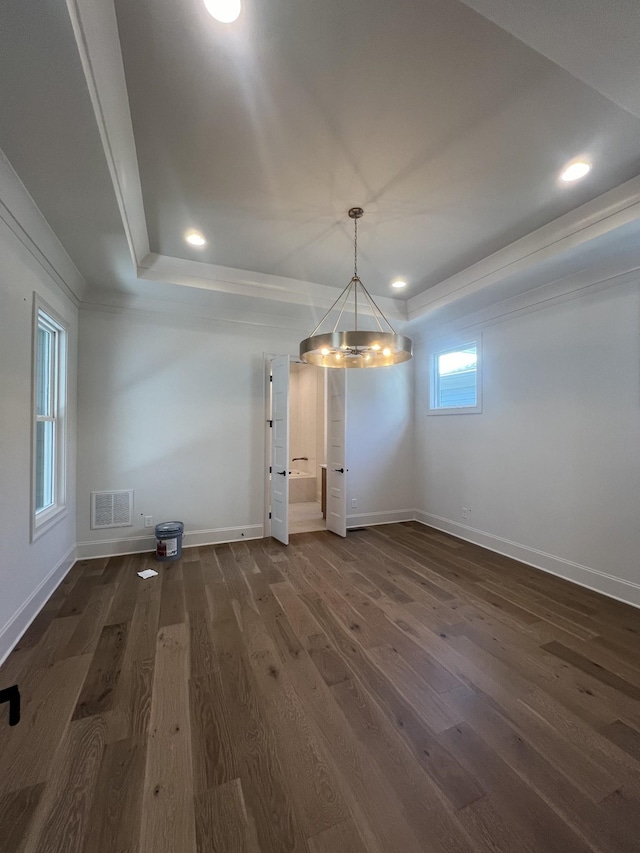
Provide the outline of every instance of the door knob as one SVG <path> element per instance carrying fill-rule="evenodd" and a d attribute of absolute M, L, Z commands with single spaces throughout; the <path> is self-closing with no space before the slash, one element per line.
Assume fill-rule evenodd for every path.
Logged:
<path fill-rule="evenodd" d="M 344 468 L 341 468 L 337 469 L 333 469 L 334 472 L 343 473 L 344 473 Z"/>
<path fill-rule="evenodd" d="M 283 476 L 286 476 L 286 471 L 277 471 L 276 473 Z"/>

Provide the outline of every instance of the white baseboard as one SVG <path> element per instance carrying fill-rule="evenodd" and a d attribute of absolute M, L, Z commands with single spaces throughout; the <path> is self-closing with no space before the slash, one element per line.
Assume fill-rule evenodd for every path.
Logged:
<path fill-rule="evenodd" d="M 347 522 L 347 529 L 384 524 L 397 523 L 414 520 L 416 511 L 413 509 L 402 509 L 404 510 L 387 511 L 348 515 L 346 520 Z"/>
<path fill-rule="evenodd" d="M 28 598 L 0 630 L 0 666 L 11 652 L 76 561 L 76 549 L 74 544 L 63 556 Z"/>
<path fill-rule="evenodd" d="M 77 544 L 77 559 L 85 559 L 124 555 L 154 551 L 156 546 L 155 534 L 153 535 L 102 540 L 94 542 L 83 542 Z M 183 537 L 183 548 L 195 547 L 213 544 L 220 544 L 242 540 L 256 539 L 264 537 L 264 529 L 262 524 L 197 531 L 186 531 Z"/>
<path fill-rule="evenodd" d="M 640 608 L 640 584 L 625 580 L 595 569 L 547 553 L 439 516 L 416 509 L 415 518 L 418 522 L 450 534 L 516 560 L 627 604 Z"/>

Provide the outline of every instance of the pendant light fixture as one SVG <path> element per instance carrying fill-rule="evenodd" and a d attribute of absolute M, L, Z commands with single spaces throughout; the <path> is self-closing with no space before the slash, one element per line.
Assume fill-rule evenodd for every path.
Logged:
<path fill-rule="evenodd" d="M 412 359 L 412 342 L 410 338 L 397 334 L 371 296 L 358 275 L 357 259 L 358 223 L 364 212 L 359 206 L 348 210 L 349 217 L 354 220 L 354 274 L 349 282 L 308 338 L 300 344 L 300 358 L 305 362 L 323 367 L 340 368 L 362 368 L 394 365 Z M 361 329 L 359 325 L 358 302 L 359 295 L 362 304 L 368 305 L 378 329 L 369 331 Z M 353 330 L 340 331 L 338 327 L 350 297 L 353 297 L 355 321 Z M 332 331 L 316 334 L 327 318 L 340 304 L 339 313 Z"/>

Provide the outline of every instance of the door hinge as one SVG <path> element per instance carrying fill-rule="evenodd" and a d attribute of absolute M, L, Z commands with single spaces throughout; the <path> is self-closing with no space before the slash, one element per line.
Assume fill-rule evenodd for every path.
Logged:
<path fill-rule="evenodd" d="M 269 423 L 269 427 L 272 428 L 273 426 L 273 420 L 269 420 L 268 423 Z"/>
<path fill-rule="evenodd" d="M 269 377 L 269 381 L 272 382 L 273 380 L 273 378 L 271 374 Z"/>
<path fill-rule="evenodd" d="M 273 518 L 272 517 L 272 513 L 270 511 L 269 513 L 269 519 Z"/>
<path fill-rule="evenodd" d="M 269 472 L 271 475 L 272 471 L 272 466 L 270 466 L 269 468 Z"/>

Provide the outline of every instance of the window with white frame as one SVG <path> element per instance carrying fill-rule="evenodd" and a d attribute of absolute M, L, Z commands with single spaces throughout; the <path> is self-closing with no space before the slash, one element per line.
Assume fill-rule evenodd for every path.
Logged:
<path fill-rule="evenodd" d="M 66 361 L 67 331 L 60 318 L 35 296 L 34 304 L 34 339 L 33 402 L 34 420 L 33 427 L 32 538 L 35 538 L 54 522 L 65 509 L 65 423 L 66 401 Z"/>
<path fill-rule="evenodd" d="M 431 353 L 430 373 L 430 414 L 443 414 L 478 413 L 482 410 L 481 364 L 481 340 L 477 338 L 443 348 Z"/>

